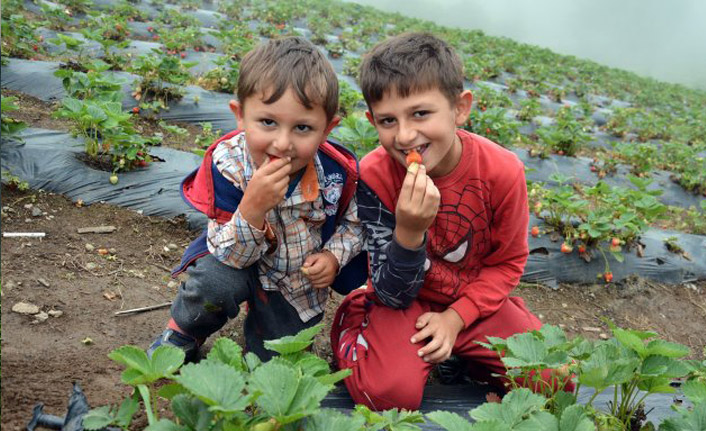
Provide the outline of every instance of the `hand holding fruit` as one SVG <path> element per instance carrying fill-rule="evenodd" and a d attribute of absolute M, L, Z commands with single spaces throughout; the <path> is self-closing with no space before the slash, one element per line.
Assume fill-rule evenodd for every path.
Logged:
<path fill-rule="evenodd" d="M 417 248 L 422 242 L 426 231 L 433 222 L 437 214 L 440 201 L 440 194 L 432 180 L 426 173 L 425 166 L 414 162 L 409 165 L 398 200 L 396 210 L 396 218 L 397 222 L 395 232 L 397 241 L 405 248 Z"/>
<path fill-rule="evenodd" d="M 289 175 L 291 168 L 290 157 L 282 158 L 267 159 L 256 171 L 248 184 L 239 208 L 242 215 L 251 225 L 258 227 L 263 228 L 266 212 L 278 205 L 283 199 L 286 193 L 289 182 Z"/>

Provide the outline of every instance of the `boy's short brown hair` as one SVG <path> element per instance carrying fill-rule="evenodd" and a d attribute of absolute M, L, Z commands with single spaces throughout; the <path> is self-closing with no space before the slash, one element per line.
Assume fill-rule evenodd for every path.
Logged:
<path fill-rule="evenodd" d="M 438 88 L 453 105 L 463 89 L 463 65 L 458 55 L 446 42 L 433 35 L 426 33 L 405 33 L 386 40 L 375 46 L 364 58 L 360 67 L 360 86 L 368 107 L 373 103 L 380 101 L 386 93 L 393 89 L 401 96 L 405 97 L 414 92 Z"/>
<path fill-rule="evenodd" d="M 319 50 L 309 41 L 300 37 L 286 37 L 262 43 L 246 54 L 241 63 L 237 91 L 237 97 L 241 103 L 254 94 L 262 94 L 266 91 L 272 92 L 264 103 L 268 104 L 276 102 L 289 88 L 293 89 L 300 101 L 308 110 L 315 105 L 322 105 L 329 122 L 333 119 L 338 109 L 338 80 L 331 64 Z"/>

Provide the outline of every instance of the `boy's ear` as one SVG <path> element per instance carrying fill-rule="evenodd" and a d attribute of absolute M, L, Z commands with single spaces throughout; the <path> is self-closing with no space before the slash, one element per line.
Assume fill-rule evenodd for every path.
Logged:
<path fill-rule="evenodd" d="M 235 100 L 231 99 L 229 102 L 229 107 L 230 109 L 233 113 L 236 118 L 238 125 L 237 123 L 238 128 L 242 128 L 241 124 L 243 119 L 243 108 L 241 103 Z"/>
<path fill-rule="evenodd" d="M 371 125 L 376 126 L 374 118 L 372 112 L 368 110 L 366 110 L 365 113 L 366 117 L 371 124 Z"/>
<path fill-rule="evenodd" d="M 332 131 L 340 122 L 341 120 L 340 116 L 334 116 L 333 118 L 326 128 L 324 133 L 322 142 L 325 142 Z"/>
<path fill-rule="evenodd" d="M 461 126 L 466 123 L 470 114 L 472 106 L 473 96 L 471 90 L 464 90 L 457 98 L 455 109 L 455 120 L 456 126 Z"/>

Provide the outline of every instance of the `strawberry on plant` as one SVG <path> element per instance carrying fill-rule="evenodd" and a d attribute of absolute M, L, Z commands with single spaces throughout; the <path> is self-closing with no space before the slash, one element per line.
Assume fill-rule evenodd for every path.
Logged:
<path fill-rule="evenodd" d="M 36 53 L 39 49 L 38 45 L 33 45 L 32 49 L 33 49 Z"/>
<path fill-rule="evenodd" d="M 621 240 L 619 238 L 615 237 L 614 236 L 611 240 L 611 245 L 614 247 L 620 246 L 621 244 Z"/>
<path fill-rule="evenodd" d="M 584 244 L 580 244 L 578 247 L 578 252 L 582 254 L 586 252 L 586 246 Z"/>
<path fill-rule="evenodd" d="M 186 53 L 185 52 L 181 52 L 180 55 L 180 56 L 183 60 L 186 56 Z"/>
<path fill-rule="evenodd" d="M 132 109 L 132 113 L 134 114 L 138 114 L 140 112 L 140 108 L 138 107 L 133 107 Z"/>
<path fill-rule="evenodd" d="M 612 282 L 613 278 L 613 276 L 612 272 L 608 271 L 603 274 L 603 277 L 606 283 L 608 283 Z"/>
<path fill-rule="evenodd" d="M 147 26 L 147 31 L 149 32 L 153 32 L 154 30 L 155 29 L 151 26 L 149 26 L 148 28 Z"/>
<path fill-rule="evenodd" d="M 109 178 L 110 183 L 114 185 L 116 185 L 118 182 L 118 178 L 117 174 L 112 174 Z"/>
<path fill-rule="evenodd" d="M 562 244 L 560 250 L 563 253 L 568 254 L 572 252 L 573 250 L 573 249 L 571 245 L 565 242 L 563 243 Z"/>
<path fill-rule="evenodd" d="M 537 237 L 539 234 L 540 233 L 539 228 L 538 226 L 533 226 L 531 229 L 531 234 L 533 237 Z"/>

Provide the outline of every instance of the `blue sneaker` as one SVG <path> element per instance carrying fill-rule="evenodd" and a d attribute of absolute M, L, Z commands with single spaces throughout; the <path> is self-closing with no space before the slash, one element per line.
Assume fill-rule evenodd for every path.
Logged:
<path fill-rule="evenodd" d="M 194 362 L 198 361 L 199 357 L 199 347 L 200 345 L 196 339 L 187 335 L 181 333 L 172 329 L 167 329 L 156 338 L 147 350 L 147 355 L 151 358 L 153 353 L 157 347 L 164 345 L 176 347 L 185 352 L 185 363 Z"/>

